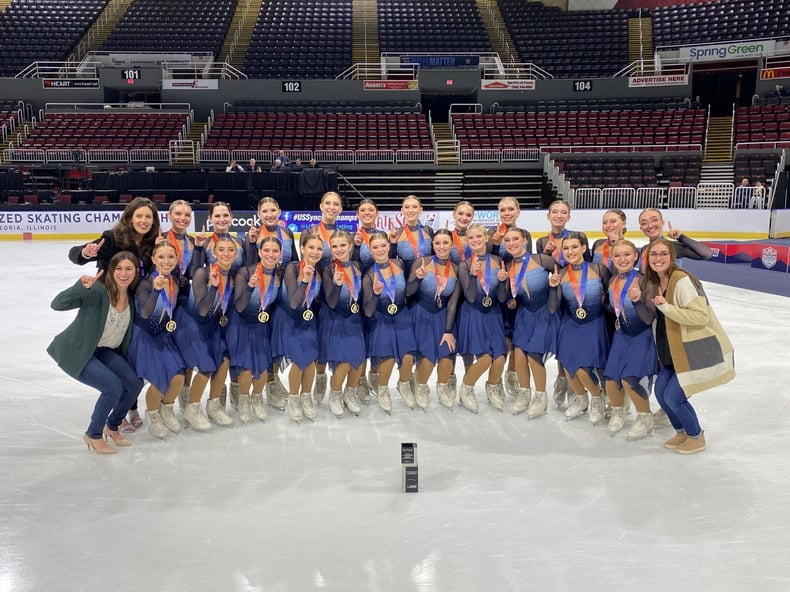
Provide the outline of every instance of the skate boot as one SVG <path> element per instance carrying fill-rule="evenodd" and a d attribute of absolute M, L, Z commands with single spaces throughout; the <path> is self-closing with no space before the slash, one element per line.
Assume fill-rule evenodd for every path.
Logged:
<path fill-rule="evenodd" d="M 413 391 L 411 385 L 412 384 L 408 381 L 399 381 L 396 388 L 405 403 L 410 409 L 414 409 L 415 404 L 415 400 Z"/>
<path fill-rule="evenodd" d="M 368 384 L 367 379 L 363 374 L 359 380 L 358 386 L 356 387 L 357 397 L 361 404 L 368 405 L 370 401 L 370 388 Z"/>
<path fill-rule="evenodd" d="M 210 431 L 212 427 L 211 423 L 207 419 L 199 402 L 188 403 L 184 412 L 184 419 L 189 427 L 197 431 Z"/>
<path fill-rule="evenodd" d="M 429 405 L 429 396 L 430 390 L 428 384 L 417 384 L 416 390 L 414 394 L 415 396 L 415 404 L 425 412 L 426 412 Z"/>
<path fill-rule="evenodd" d="M 275 382 L 267 382 L 266 389 L 266 395 L 268 404 L 273 407 L 281 411 L 285 411 L 285 397 L 280 392 Z"/>
<path fill-rule="evenodd" d="M 530 420 L 538 417 L 546 413 L 548 404 L 547 395 L 546 391 L 536 391 L 527 411 L 527 416 Z"/>
<path fill-rule="evenodd" d="M 501 384 L 490 384 L 486 381 L 485 386 L 485 390 L 488 401 L 493 407 L 501 412 L 504 410 L 504 394 L 501 387 Z"/>
<path fill-rule="evenodd" d="M 183 414 L 185 412 L 188 404 L 190 387 L 186 384 L 180 391 L 178 396 L 179 406 Z"/>
<path fill-rule="evenodd" d="M 343 394 L 343 403 L 348 410 L 357 417 L 359 415 L 361 410 L 359 401 L 357 395 L 357 387 L 345 387 Z"/>
<path fill-rule="evenodd" d="M 236 401 L 235 407 L 238 409 L 239 419 L 246 424 L 252 419 L 251 398 L 249 395 L 239 395 Z M 233 389 L 232 387 L 233 383 L 231 383 L 231 403 L 233 406 Z"/>
<path fill-rule="evenodd" d="M 303 416 L 302 408 L 301 404 L 300 395 L 296 394 L 289 394 L 287 403 L 288 411 L 289 416 L 292 421 L 299 423 Z"/>
<path fill-rule="evenodd" d="M 239 382 L 231 380 L 230 385 L 230 401 L 231 405 L 234 409 L 238 409 L 240 395 Z"/>
<path fill-rule="evenodd" d="M 507 393 L 512 397 L 517 398 L 519 394 L 519 384 L 517 374 L 515 371 L 506 371 L 505 376 L 505 381 Z"/>
<path fill-rule="evenodd" d="M 566 376 L 558 376 L 554 383 L 553 396 L 553 400 L 558 409 L 560 407 L 566 402 L 566 393 L 569 397 L 571 396 L 568 390 L 569 387 Z"/>
<path fill-rule="evenodd" d="M 224 408 L 222 407 L 220 397 L 215 398 L 210 398 L 206 405 L 206 414 L 210 420 L 222 426 L 230 426 L 233 422 L 232 418 L 226 413 Z"/>
<path fill-rule="evenodd" d="M 311 393 L 308 392 L 299 394 L 302 412 L 304 417 L 311 421 L 315 421 L 316 413 Z"/>
<path fill-rule="evenodd" d="M 460 401 L 462 406 L 466 409 L 476 414 L 478 413 L 479 407 L 474 394 L 474 387 L 461 383 Z"/>
<path fill-rule="evenodd" d="M 455 397 L 455 392 L 448 383 L 437 383 L 437 396 L 440 404 L 451 411 L 454 409 Z"/>
<path fill-rule="evenodd" d="M 670 427 L 671 423 L 666 413 L 663 409 L 660 408 L 653 413 L 653 427 Z"/>
<path fill-rule="evenodd" d="M 341 418 L 344 414 L 343 400 L 343 396 L 341 391 L 337 391 L 331 390 L 329 400 L 329 408 L 331 413 L 338 418 Z"/>
<path fill-rule="evenodd" d="M 635 422 L 628 431 L 626 435 L 627 440 L 630 441 L 644 438 L 653 433 L 653 414 L 649 412 L 639 413 L 639 411 Z"/>
<path fill-rule="evenodd" d="M 160 406 L 160 416 L 165 427 L 169 430 L 175 433 L 179 433 L 181 429 L 181 425 L 174 415 L 174 403 L 169 404 L 163 403 Z"/>
<path fill-rule="evenodd" d="M 259 393 L 257 394 L 253 393 L 251 397 L 251 408 L 253 413 L 258 420 L 265 422 L 268 415 L 266 409 L 264 400 L 263 393 Z"/>
<path fill-rule="evenodd" d="M 613 406 L 608 425 L 608 431 L 612 437 L 624 428 L 625 422 L 625 412 L 623 407 Z"/>
<path fill-rule="evenodd" d="M 565 412 L 566 420 L 570 420 L 575 419 L 587 412 L 589 407 L 588 395 L 586 392 L 581 395 L 572 394 L 569 405 Z"/>
<path fill-rule="evenodd" d="M 513 404 L 511 410 L 513 415 L 517 415 L 525 410 L 530 406 L 531 396 L 531 389 L 519 387 L 516 394 L 516 399 Z"/>
<path fill-rule="evenodd" d="M 313 391 L 313 397 L 317 405 L 324 399 L 326 395 L 327 385 L 327 373 L 319 373 L 315 375 Z"/>
<path fill-rule="evenodd" d="M 391 414 L 392 410 L 392 406 L 391 397 L 389 389 L 386 385 L 379 385 L 377 389 L 377 400 L 380 408 L 388 414 Z"/>
<path fill-rule="evenodd" d="M 159 409 L 154 410 L 147 410 L 145 413 L 145 423 L 150 434 L 154 437 L 164 439 L 168 434 L 168 430 L 163 423 Z"/>
<path fill-rule="evenodd" d="M 589 417 L 590 421 L 594 427 L 605 418 L 605 403 L 603 395 L 592 396 L 590 400 L 590 410 Z"/>

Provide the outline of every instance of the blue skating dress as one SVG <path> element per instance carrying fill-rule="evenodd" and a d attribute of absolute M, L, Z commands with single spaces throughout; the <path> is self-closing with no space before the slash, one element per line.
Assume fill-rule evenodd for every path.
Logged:
<path fill-rule="evenodd" d="M 177 323 L 176 342 L 188 368 L 196 367 L 202 374 L 213 374 L 221 364 L 224 357 L 229 356 L 226 338 L 228 324 L 232 315 L 236 314 L 233 305 L 233 284 L 230 272 L 220 269 L 221 278 L 219 287 L 209 286 L 209 268 L 200 268 L 195 272 L 189 297 L 185 305 L 176 309 L 175 319 Z"/>
<path fill-rule="evenodd" d="M 324 296 L 325 300 L 321 312 L 321 319 L 319 329 L 321 344 L 320 358 L 330 364 L 332 371 L 338 363 L 349 363 L 353 368 L 357 368 L 364 363 L 367 357 L 362 306 L 362 274 L 356 262 L 342 263 L 345 279 L 341 286 L 336 286 L 333 281 L 333 276 L 337 266 L 333 263 L 325 269 L 323 278 Z"/>
<path fill-rule="evenodd" d="M 471 259 L 463 262 L 459 267 L 459 278 L 464 294 L 464 301 L 458 313 L 457 334 L 457 349 L 459 354 L 479 356 L 489 354 L 494 359 L 505 354 L 507 350 L 499 297 L 499 281 L 496 276 L 500 265 L 498 256 L 486 255 L 479 259 L 484 262 L 483 280 L 488 282 L 488 297 L 478 278 L 469 274 Z M 484 306 L 483 302 L 488 302 L 492 303 L 488 306 Z"/>
<path fill-rule="evenodd" d="M 451 352 L 447 344 L 440 344 L 445 333 L 452 333 L 455 337 L 455 318 L 460 296 L 460 287 L 457 277 L 457 267 L 451 263 L 449 270 L 445 267 L 446 263 L 435 256 L 427 261 L 432 261 L 432 265 L 428 266 L 425 277 L 419 281 L 419 287 L 414 298 L 415 305 L 411 308 L 414 333 L 420 357 L 425 357 L 434 365 L 442 358 L 454 358 L 457 353 Z M 437 272 L 442 279 L 446 276 L 446 284 L 440 294 L 437 295 Z"/>
<path fill-rule="evenodd" d="M 298 260 L 298 256 L 294 239 L 290 230 L 282 228 L 278 224 L 273 227 L 261 226 L 260 234 L 256 248 L 259 248 L 261 240 L 270 236 L 275 236 L 280 241 L 282 248 L 282 252 L 281 265 L 283 268 L 292 261 Z"/>
<path fill-rule="evenodd" d="M 210 241 L 203 247 L 196 247 L 192 257 L 201 257 L 200 261 L 202 265 L 208 266 L 216 264 L 216 258 L 214 254 L 213 246 L 217 238 L 232 237 L 237 246 L 237 255 L 231 266 L 231 271 L 234 275 L 244 264 L 245 260 L 245 251 L 244 246 L 246 242 L 237 236 L 233 237 L 229 234 L 219 234 L 215 233 Z"/>
<path fill-rule="evenodd" d="M 228 328 L 227 339 L 230 359 L 234 367 L 252 372 L 253 378 L 257 378 L 271 367 L 273 361 L 270 342 L 273 319 L 278 305 L 281 280 L 276 269 L 266 270 L 260 264 L 243 268 L 236 274 L 235 307 L 236 314 L 232 315 Z M 258 284 L 252 289 L 249 285 L 249 277 L 257 273 L 259 278 L 265 277 L 265 286 Z"/>
<path fill-rule="evenodd" d="M 526 353 L 541 354 L 544 360 L 551 353 L 556 353 L 559 328 L 559 316 L 550 314 L 547 307 L 549 291 L 548 272 L 539 258 L 543 257 L 549 261 L 549 256 L 534 255 L 528 256 L 515 258 L 508 268 L 514 264 L 513 276 L 518 289 L 515 300 L 517 304 L 512 341 L 514 346 Z M 508 281 L 508 302 L 512 301 L 512 292 Z M 523 272 L 523 277 L 519 280 Z"/>
<path fill-rule="evenodd" d="M 273 359 L 283 365 L 289 361 L 302 370 L 318 359 L 320 351 L 319 344 L 318 318 L 322 299 L 321 288 L 322 282 L 319 273 L 315 273 L 309 285 L 298 281 L 301 262 L 296 261 L 290 263 L 285 269 L 277 310 L 273 317 L 271 331 L 271 350 Z"/>
<path fill-rule="evenodd" d="M 154 271 L 150 277 L 140 281 L 135 292 L 135 296 L 137 313 L 134 317 L 134 324 L 128 352 L 129 361 L 135 369 L 139 378 L 147 380 L 162 393 L 166 393 L 173 376 L 184 373 L 186 364 L 176 344 L 174 332 L 181 330 L 176 323 L 175 331 L 168 330 L 168 326 L 173 329 L 172 318 L 178 306 L 178 283 L 176 278 L 171 275 L 170 286 L 162 290 L 155 290 L 151 283 L 158 273 Z"/>
<path fill-rule="evenodd" d="M 639 379 L 654 376 L 658 371 L 657 355 L 652 330 L 652 323 L 645 323 L 639 315 L 633 302 L 628 298 L 627 293 L 631 282 L 642 282 L 642 274 L 634 273 L 633 279 L 629 280 L 630 274 L 617 276 L 612 279 L 609 288 L 609 301 L 618 312 L 612 344 L 603 375 L 605 379 L 611 379 L 619 383 L 623 378 L 632 377 Z"/>
<path fill-rule="evenodd" d="M 564 313 L 561 318 L 558 342 L 557 358 L 570 375 L 574 376 L 580 368 L 603 369 L 605 366 L 609 350 L 609 343 L 602 300 L 604 289 L 602 281 L 596 272 L 598 265 L 584 262 L 580 265 L 567 267 L 561 281 L 561 300 L 560 305 Z M 570 278 L 572 273 L 580 288 L 584 285 L 582 306 L 579 306 Z M 577 313 L 580 308 L 583 312 Z"/>
<path fill-rule="evenodd" d="M 466 241 L 466 231 L 452 230 L 453 240 L 453 247 L 450 253 L 450 259 L 455 265 L 459 265 L 461 261 L 470 258 L 472 253 L 471 247 L 469 247 Z"/>
<path fill-rule="evenodd" d="M 397 231 L 397 241 L 391 245 L 390 256 L 393 258 L 398 258 L 404 263 L 404 272 L 407 278 L 410 277 L 411 269 L 417 257 L 422 257 L 432 255 L 432 234 L 429 228 L 422 225 L 415 226 L 404 226 Z"/>
<path fill-rule="evenodd" d="M 395 357 L 399 365 L 405 355 L 417 353 L 417 343 L 414 335 L 411 310 L 405 304 L 405 276 L 399 265 L 390 261 L 391 278 L 383 275 L 382 268 L 387 269 L 387 264 L 379 267 L 376 263 L 363 279 L 364 309 L 368 319 L 366 327 L 368 356 L 374 365 L 382 360 Z M 373 293 L 373 278 L 378 278 L 385 286 L 384 291 L 378 296 Z"/>

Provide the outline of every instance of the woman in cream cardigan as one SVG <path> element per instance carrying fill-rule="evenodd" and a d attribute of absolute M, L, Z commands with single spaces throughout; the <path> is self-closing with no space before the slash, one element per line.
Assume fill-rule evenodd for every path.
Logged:
<path fill-rule="evenodd" d="M 734 378 L 734 349 L 709 304 L 699 280 L 676 265 L 675 249 L 668 240 L 661 238 L 650 243 L 646 250 L 646 265 L 643 300 L 654 305 L 657 311 L 653 326 L 660 368 L 655 385 L 656 397 L 678 433 L 664 443 L 665 447 L 682 454 L 691 454 L 705 450 L 705 438 L 694 409 L 689 400 L 691 395 L 728 382 Z"/>

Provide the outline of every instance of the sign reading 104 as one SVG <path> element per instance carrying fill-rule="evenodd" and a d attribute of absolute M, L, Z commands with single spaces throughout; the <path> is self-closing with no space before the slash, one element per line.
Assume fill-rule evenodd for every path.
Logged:
<path fill-rule="evenodd" d="M 573 92 L 585 92 L 592 91 L 592 80 L 574 80 L 573 83 Z"/>

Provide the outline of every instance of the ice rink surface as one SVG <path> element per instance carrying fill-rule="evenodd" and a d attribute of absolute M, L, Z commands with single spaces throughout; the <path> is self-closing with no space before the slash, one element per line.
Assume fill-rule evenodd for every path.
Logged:
<path fill-rule="evenodd" d="M 432 391 L 429 412 L 409 411 L 393 390 L 393 415 L 383 414 L 374 401 L 357 417 L 333 418 L 322 402 L 316 423 L 295 424 L 273 409 L 266 423 L 236 424 L 205 434 L 187 430 L 162 442 L 143 429 L 130 436 L 134 445 L 109 458 L 88 453 L 81 439 L 97 394 L 65 375 L 44 352 L 49 342 L 74 316 L 49 309 L 53 296 L 93 269 L 68 263 L 66 242 L 24 242 L 0 242 L 3 287 L 0 456 L 0 592 L 41 591 L 303 592 L 309 590 L 423 592 L 479 591 L 668 590 L 785 592 L 790 589 L 790 399 L 788 392 L 790 299 L 716 284 L 705 284 L 708 296 L 735 346 L 737 378 L 732 383 L 692 398 L 707 436 L 708 450 L 686 458 L 660 446 L 674 432 L 664 427 L 645 440 L 626 443 L 624 431 L 612 439 L 603 423 L 593 429 L 586 416 L 569 423 L 552 405 L 547 416 L 534 420 L 493 410 L 478 386 L 479 416 L 458 408 L 452 413 L 439 406 Z M 420 493 L 401 493 L 400 442 L 417 442 Z M 553 383 L 557 366 L 549 363 L 549 384 Z"/>

